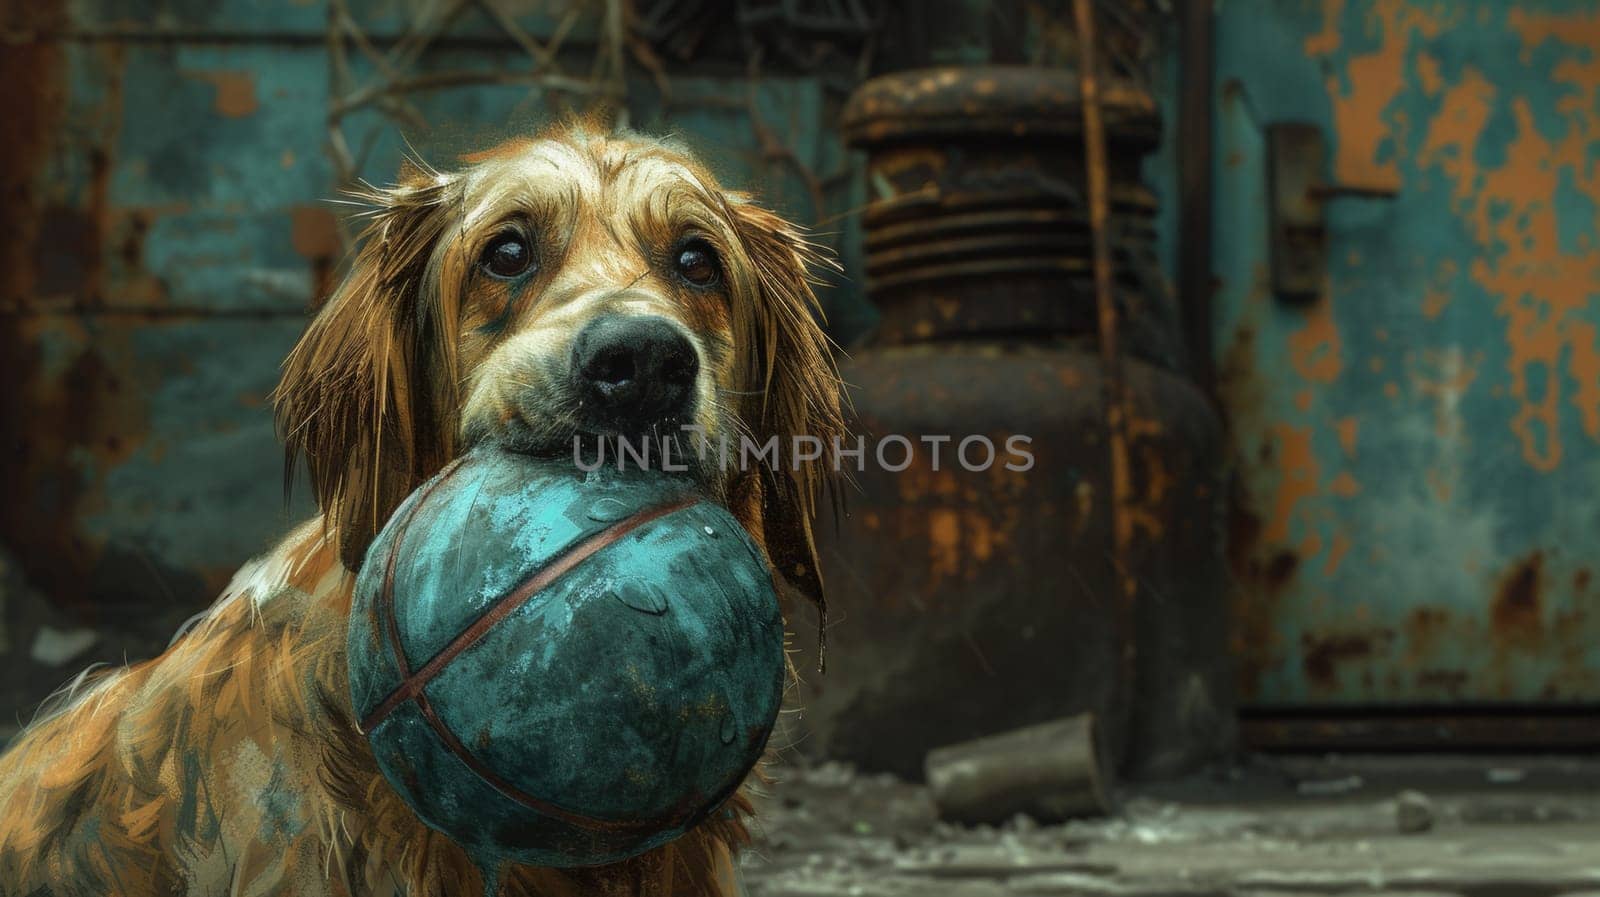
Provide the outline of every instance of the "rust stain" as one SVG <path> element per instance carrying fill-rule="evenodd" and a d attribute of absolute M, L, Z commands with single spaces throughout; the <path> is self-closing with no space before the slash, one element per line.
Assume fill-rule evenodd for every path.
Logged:
<path fill-rule="evenodd" d="M 0 466 L 0 491 L 7 497 L 0 515 L 0 539 L 9 545 L 41 591 L 68 605 L 80 604 L 88 588 L 86 572 L 93 569 L 98 549 L 76 525 L 81 513 L 97 507 L 95 472 L 104 459 L 113 462 L 134 449 L 144 429 L 137 388 L 118 395 L 112 365 L 100 352 L 83 347 L 82 319 L 21 314 L 0 314 L 0 373 L 7 385 L 0 393 L 0 443 L 7 447 L 6 465 Z M 8 92 L 6 140 L 0 142 L 0 189 L 7 205 L 8 237 L 0 243 L 0 308 L 17 312 L 35 307 L 56 262 L 45 210 L 55 208 L 56 223 L 69 222 L 89 246 L 87 260 L 82 245 L 73 247 L 86 271 L 69 275 L 70 298 L 87 304 L 100 300 L 102 259 L 98 249 L 106 228 L 111 157 L 103 145 L 92 142 L 85 153 L 90 185 L 84 207 L 64 208 L 42 188 L 40 173 L 64 152 L 59 137 L 68 105 L 67 60 L 59 42 L 24 41 L 0 51 L 0 81 L 15 88 Z M 62 3 L 20 4 L 12 24 L 23 30 L 58 30 L 68 23 Z M 105 89 L 105 128 L 92 137 L 111 141 L 119 119 L 121 78 L 115 76 Z M 47 361 L 46 330 L 69 329 L 75 335 L 55 340 L 75 345 Z M 121 49 L 99 49 L 112 72 L 119 71 Z"/>
<path fill-rule="evenodd" d="M 1384 156 L 1395 130 L 1405 128 L 1404 117 L 1387 111 L 1406 83 L 1405 58 L 1414 32 L 1428 39 L 1438 35 L 1443 21 L 1431 12 L 1398 0 L 1378 0 L 1369 12 L 1369 27 L 1379 35 L 1380 45 L 1372 52 L 1349 57 L 1343 72 L 1331 72 L 1325 82 L 1333 109 L 1333 131 L 1339 138 L 1333 165 L 1335 180 L 1346 183 L 1398 188 L 1401 182 L 1396 159 Z M 1320 34 L 1307 42 L 1307 54 L 1314 58 L 1330 58 L 1339 45 L 1337 40 L 1324 40 Z M 1332 1 L 1324 6 L 1325 31 L 1332 31 L 1338 24 Z"/>
<path fill-rule="evenodd" d="M 1316 532 L 1309 532 L 1300 542 L 1295 551 L 1299 558 L 1312 558 L 1320 554 L 1322 550 L 1322 539 L 1320 534 Z M 1319 596 L 1318 601 L 1322 600 L 1324 596 Z"/>
<path fill-rule="evenodd" d="M 1515 565 L 1502 577 L 1491 604 L 1490 616 L 1493 633 L 1497 641 L 1513 645 L 1532 647 L 1540 642 L 1543 629 L 1542 595 L 1544 558 L 1542 551 L 1536 550 Z"/>
<path fill-rule="evenodd" d="M 1320 468 L 1312 448 L 1312 432 L 1310 428 L 1279 424 L 1272 427 L 1275 436 L 1276 456 L 1280 476 L 1269 519 L 1263 531 L 1263 540 L 1270 544 L 1282 544 L 1289 540 L 1291 520 L 1300 502 L 1317 494 L 1319 486 Z"/>
<path fill-rule="evenodd" d="M 1423 606 L 1412 609 L 1405 618 L 1404 630 L 1406 637 L 1406 650 L 1401 662 L 1406 667 L 1416 667 L 1435 654 L 1439 642 L 1448 631 L 1451 618 L 1449 613 L 1441 608 Z"/>
<path fill-rule="evenodd" d="M 213 108 L 219 114 L 228 118 L 242 118 L 255 114 L 260 107 L 256 92 L 254 77 L 251 73 L 238 71 L 201 71 L 189 73 L 193 77 L 209 82 L 215 90 Z"/>
<path fill-rule="evenodd" d="M 1260 411 L 1265 401 L 1265 387 L 1256 373 L 1256 329 L 1253 322 L 1245 321 L 1220 355 L 1217 374 L 1219 389 L 1227 398 L 1227 406 L 1232 414 L 1247 418 L 1254 416 Z"/>
<path fill-rule="evenodd" d="M 1376 653 L 1372 638 L 1369 634 L 1347 633 L 1318 636 L 1311 633 L 1302 633 L 1302 666 L 1307 679 L 1312 686 L 1325 689 L 1334 689 L 1338 687 L 1338 668 L 1342 663 L 1371 657 Z"/>
<path fill-rule="evenodd" d="M 1275 606 L 1281 597 L 1282 588 L 1292 577 L 1299 558 L 1292 552 L 1283 549 L 1264 559 L 1259 553 L 1263 522 L 1249 507 L 1248 497 L 1237 493 L 1241 486 L 1235 481 L 1235 494 L 1229 504 L 1228 538 L 1226 548 L 1228 563 L 1240 587 L 1230 591 L 1230 614 L 1233 622 L 1229 641 L 1236 664 L 1236 679 L 1242 694 L 1258 694 L 1262 677 L 1283 663 L 1282 634 L 1274 625 L 1277 618 Z"/>
<path fill-rule="evenodd" d="M 1166 509 L 1170 499 L 1169 492 L 1175 484 L 1175 479 L 1163 461 L 1163 446 L 1145 441 L 1139 453 L 1142 462 L 1138 467 L 1138 493 L 1132 497 L 1127 509 L 1132 519 L 1132 525 L 1152 543 L 1159 543 L 1165 532 Z M 1139 420 L 1134 418 L 1130 420 L 1130 435 L 1139 433 Z"/>
<path fill-rule="evenodd" d="M 1350 472 L 1345 471 L 1338 474 L 1328 485 L 1327 490 L 1330 494 L 1343 498 L 1350 498 L 1360 493 L 1361 489 L 1360 484 Z"/>
<path fill-rule="evenodd" d="M 1289 336 L 1288 343 L 1294 368 L 1303 379 L 1320 383 L 1329 383 L 1335 380 L 1341 372 L 1343 364 L 1340 333 L 1333 317 L 1331 302 L 1324 297 L 1308 310 L 1304 325 Z"/>
<path fill-rule="evenodd" d="M 987 561 L 994 555 L 996 542 L 996 533 L 989 517 L 979 513 L 969 513 L 965 518 L 967 538 L 965 544 L 969 557 L 975 562 L 980 564 Z"/>
<path fill-rule="evenodd" d="M 1351 546 L 1351 539 L 1343 532 L 1336 532 L 1333 537 L 1323 569 L 1323 576 L 1330 578 L 1336 574 Z"/>
<path fill-rule="evenodd" d="M 1418 607 L 1395 630 L 1406 643 L 1387 647 L 1384 630 L 1360 626 L 1357 608 L 1315 594 L 1309 579 L 1335 576 L 1359 539 L 1355 563 L 1403 551 L 1393 544 L 1372 545 L 1361 531 L 1333 525 L 1330 496 L 1349 497 L 1375 483 L 1351 463 L 1327 454 L 1326 436 L 1335 435 L 1342 459 L 1356 457 L 1360 427 L 1354 417 L 1327 420 L 1317 385 L 1360 374 L 1413 417 L 1418 402 L 1430 413 L 1435 452 L 1413 475 L 1444 502 L 1463 492 L 1463 461 L 1486 453 L 1548 471 L 1600 444 L 1600 335 L 1593 320 L 1600 297 L 1600 248 L 1592 236 L 1560 230 L 1558 216 L 1600 205 L 1600 6 L 1589 4 L 1571 15 L 1546 15 L 1517 4 L 1457 4 L 1416 0 L 1313 0 L 1323 21 L 1302 47 L 1322 68 L 1333 112 L 1332 180 L 1369 186 L 1435 183 L 1434 194 L 1458 219 L 1471 244 L 1454 259 L 1415 258 L 1413 269 L 1425 279 L 1405 301 L 1420 320 L 1462 322 L 1493 310 L 1505 348 L 1460 343 L 1455 325 L 1429 339 L 1419 330 L 1395 328 L 1380 360 L 1341 314 L 1342 334 L 1326 307 L 1310 309 L 1287 348 L 1298 381 L 1270 387 L 1281 404 L 1255 403 L 1237 417 L 1248 425 L 1238 443 L 1259 473 L 1247 482 L 1259 516 L 1239 515 L 1234 534 L 1249 540 L 1229 553 L 1236 572 L 1246 570 L 1235 609 L 1254 616 L 1274 609 L 1272 587 L 1291 589 L 1297 611 L 1321 608 L 1333 622 L 1306 636 L 1285 635 L 1314 688 L 1356 692 L 1388 675 L 1392 690 L 1437 696 L 1526 693 L 1531 651 L 1564 671 L 1545 685 L 1548 695 L 1575 695 L 1593 684 L 1593 623 L 1566 607 L 1590 604 L 1593 574 L 1536 551 L 1490 571 L 1488 559 L 1470 575 L 1494 598 L 1490 607 Z M 1521 40 L 1528 85 L 1453 46 L 1433 46 L 1453 19 L 1468 24 L 1481 31 L 1509 26 Z M 1273 619 L 1243 619 L 1234 634 L 1248 665 L 1244 683 L 1270 669 Z M 1223 379 L 1229 400 L 1262 381 L 1261 353 L 1241 340 L 1238 383 Z M 1502 428 L 1466 425 L 1463 408 L 1503 408 Z M 1463 643 L 1493 656 L 1456 664 Z M 1374 623 L 1392 622 L 1378 602 Z M 1313 421 L 1322 457 L 1311 452 Z"/>
<path fill-rule="evenodd" d="M 1455 295 L 1460 268 L 1456 258 L 1445 258 L 1440 261 L 1430 284 L 1424 291 L 1422 312 L 1430 320 L 1435 320 L 1446 310 Z"/>
<path fill-rule="evenodd" d="M 1353 459 L 1356 455 L 1359 430 L 1359 420 L 1352 415 L 1335 420 L 1333 425 L 1339 445 L 1345 456 Z"/>
<path fill-rule="evenodd" d="M 1576 387 L 1572 398 L 1587 436 L 1600 442 L 1600 361 L 1593 325 L 1581 319 L 1600 281 L 1600 256 L 1564 253 L 1560 247 L 1553 199 L 1559 183 L 1558 166 L 1564 164 L 1575 172 L 1585 167 L 1569 156 L 1574 151 L 1587 152 L 1587 147 L 1573 147 L 1570 132 L 1565 149 L 1551 144 L 1538 130 L 1528 103 L 1520 97 L 1512 102 L 1518 133 L 1507 151 L 1506 165 L 1483 176 L 1482 194 L 1474 199 L 1479 242 L 1502 251 L 1481 255 L 1471 265 L 1471 276 L 1488 292 L 1501 298 L 1496 311 L 1507 320 L 1506 338 L 1510 349 L 1510 394 L 1520 405 L 1510 424 L 1520 441 L 1525 462 L 1538 471 L 1549 471 L 1559 466 L 1563 452 L 1560 434 L 1563 354 Z M 1600 177 L 1578 184 L 1600 202 Z"/>
<path fill-rule="evenodd" d="M 313 306 L 319 306 L 332 292 L 338 259 L 343 249 L 336 216 L 328 209 L 312 205 L 299 205 L 291 209 L 291 240 L 294 251 L 310 262 L 313 288 Z"/>
<path fill-rule="evenodd" d="M 184 202 L 165 205 L 109 210 L 109 229 L 105 241 L 107 249 L 115 247 L 114 264 L 110 266 L 116 294 L 121 301 L 152 306 L 164 305 L 169 301 L 168 280 L 146 267 L 146 244 L 152 229 L 163 215 L 185 213 L 189 208 Z"/>
<path fill-rule="evenodd" d="M 1085 386 L 1084 380 L 1079 371 L 1075 368 L 1062 366 L 1057 374 L 1057 379 L 1063 387 L 1069 390 L 1077 390 Z"/>
<path fill-rule="evenodd" d="M 292 246 L 298 254 L 308 259 L 316 259 L 339 255 L 341 249 L 337 219 L 330 210 L 316 206 L 302 205 L 291 209 Z"/>
<path fill-rule="evenodd" d="M 1174 478 L 1162 460 L 1162 455 L 1159 448 L 1152 447 L 1146 450 L 1147 463 L 1146 470 L 1147 476 L 1145 494 L 1146 501 L 1153 507 L 1160 507 L 1166 502 L 1168 490 L 1174 485 Z"/>
<path fill-rule="evenodd" d="M 1226 549 L 1229 566 L 1236 578 L 1243 580 L 1255 578 L 1249 576 L 1253 554 L 1260 540 L 1264 524 L 1239 496 L 1230 502 L 1229 514 L 1228 539 Z"/>
<path fill-rule="evenodd" d="M 1281 591 L 1292 579 L 1299 565 L 1299 555 L 1287 549 L 1283 549 L 1274 553 L 1263 569 L 1261 579 L 1266 588 L 1273 592 Z"/>
<path fill-rule="evenodd" d="M 1517 405 L 1509 422 L 1526 464 L 1538 471 L 1552 471 L 1560 465 L 1564 449 L 1560 433 L 1563 407 L 1570 401 L 1588 438 L 1600 442 L 1600 355 L 1594 326 L 1582 318 L 1600 283 L 1600 256 L 1584 247 L 1564 253 L 1559 238 L 1554 199 L 1565 178 L 1592 201 L 1600 203 L 1600 170 L 1591 162 L 1592 149 L 1600 140 L 1600 122 L 1592 113 L 1600 101 L 1600 56 L 1591 53 L 1586 59 L 1565 59 L 1552 69 L 1553 80 L 1565 86 L 1557 106 L 1567 120 L 1563 135 L 1554 141 L 1543 134 L 1525 97 L 1502 98 L 1478 70 L 1466 67 L 1460 82 L 1446 90 L 1419 158 L 1419 165 L 1436 167 L 1453 180 L 1452 207 L 1463 217 L 1480 249 L 1468 272 L 1472 280 L 1497 299 L 1496 312 L 1505 320 L 1511 398 Z M 1524 62 L 1531 62 L 1531 51 L 1551 39 L 1586 48 L 1600 46 L 1600 13 L 1592 11 L 1570 15 L 1544 15 L 1513 8 L 1507 15 L 1507 25 L 1521 36 Z M 1502 162 L 1492 169 L 1480 165 L 1478 150 L 1499 102 L 1508 102 L 1516 131 Z M 1424 297 L 1424 312 L 1433 318 L 1450 299 L 1437 283 Z"/>
<path fill-rule="evenodd" d="M 1535 12 L 1520 8 L 1513 8 L 1507 14 L 1507 25 L 1520 35 L 1523 45 L 1523 59 L 1525 63 L 1531 59 L 1531 51 L 1547 40 L 1553 39 L 1577 47 L 1592 50 L 1600 45 L 1600 11 L 1577 12 L 1568 14 L 1552 14 Z"/>
<path fill-rule="evenodd" d="M 1476 179 L 1475 149 L 1489 119 L 1496 94 L 1495 89 L 1478 70 L 1469 66 L 1464 69 L 1460 82 L 1447 90 L 1442 99 L 1438 113 L 1428 125 L 1427 136 L 1418 157 L 1418 166 L 1436 165 L 1455 181 L 1455 196 L 1458 203 L 1473 192 Z"/>
<path fill-rule="evenodd" d="M 1424 291 L 1422 311 L 1429 320 L 1437 319 L 1449 304 L 1452 296 L 1448 291 L 1430 288 Z"/>
<path fill-rule="evenodd" d="M 1449 699 L 1456 699 L 1464 692 L 1471 679 L 1471 675 L 1464 670 L 1428 669 L 1417 672 L 1415 679 L 1416 687 Z"/>
<path fill-rule="evenodd" d="M 1255 264 L 1249 290 L 1244 300 L 1245 316 L 1219 350 L 1217 373 L 1218 390 L 1226 398 L 1224 403 L 1230 414 L 1240 420 L 1259 419 L 1267 404 L 1268 396 L 1267 384 L 1259 374 L 1257 364 L 1259 319 L 1267 310 L 1272 298 L 1271 278 L 1266 264 Z"/>
<path fill-rule="evenodd" d="M 1323 17 L 1322 30 L 1306 39 L 1303 46 L 1304 53 L 1309 57 L 1329 56 L 1340 47 L 1342 37 L 1339 27 L 1345 4 L 1344 0 L 1325 0 L 1322 7 Z"/>
<path fill-rule="evenodd" d="M 153 217 L 149 211 L 140 209 L 129 211 L 124 217 L 124 226 L 119 229 L 121 236 L 117 241 L 119 258 L 126 271 L 135 271 L 142 267 L 145 253 L 145 243 Z"/>
<path fill-rule="evenodd" d="M 0 400 L 0 438 L 14 448 L 0 480 L 8 499 L 0 516 L 0 536 L 30 564 L 29 575 L 48 595 L 81 608 L 91 585 L 84 574 L 98 563 L 104 546 L 80 530 L 79 521 L 105 508 L 103 485 L 106 472 L 122 464 L 143 447 L 149 432 L 146 384 L 132 381 L 125 372 L 140 370 L 131 342 L 136 326 L 93 326 L 77 318 L 31 316 L 10 318 L 0 336 L 0 359 L 10 387 Z M 52 344 L 62 347 L 64 366 L 45 369 L 39 347 Z"/>
<path fill-rule="evenodd" d="M 1426 52 L 1419 52 L 1415 59 L 1418 74 L 1424 93 L 1430 97 L 1438 94 L 1444 82 L 1440 73 L 1438 58 Z"/>
<path fill-rule="evenodd" d="M 894 478 L 900 500 L 896 513 L 885 520 L 875 512 L 866 512 L 864 525 L 870 529 L 916 535 L 910 540 L 927 546 L 929 576 L 935 580 L 952 577 L 972 581 L 983 575 L 989 560 L 1008 557 L 1007 550 L 1022 523 L 1026 478 L 1009 474 L 999 463 L 988 471 L 988 485 L 980 489 L 969 474 L 956 466 L 955 449 L 947 445 L 941 454 L 940 470 L 933 470 L 926 446 L 921 447 L 922 459 Z"/>
<path fill-rule="evenodd" d="M 70 206 L 52 205 L 43 210 L 36 220 L 35 259 L 33 287 L 38 298 L 85 299 L 97 295 L 100 265 L 85 259 L 85 247 L 96 247 L 100 240 L 101 219 L 87 210 Z"/>
<path fill-rule="evenodd" d="M 60 137 L 69 97 L 65 52 L 60 42 L 39 40 L 9 42 L 0 56 L 0 77 L 7 86 L 5 140 L 0 143 L 0 184 L 7 210 L 7 234 L 0 252 L 0 309 L 33 308 L 51 293 L 66 293 L 76 300 L 97 292 L 98 259 L 84 260 L 81 245 L 57 243 L 63 236 L 91 242 L 99 240 L 100 224 L 91 213 L 63 204 L 65 198 L 47 193 L 38 176 L 53 155 L 75 152 L 80 143 L 66 144 Z M 10 24 L 20 32 L 52 31 L 65 27 L 68 18 L 61 3 L 10 4 L 16 11 Z M 91 172 L 93 194 L 103 198 L 104 176 L 97 170 Z M 88 210 L 103 209 L 103 204 L 90 201 Z M 116 94 L 115 83 L 107 93 Z"/>

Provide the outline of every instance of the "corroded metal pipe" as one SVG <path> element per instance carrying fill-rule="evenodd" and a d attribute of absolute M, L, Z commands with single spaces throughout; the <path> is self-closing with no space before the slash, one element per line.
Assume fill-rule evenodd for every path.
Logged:
<path fill-rule="evenodd" d="M 1138 583 L 1131 560 L 1133 538 L 1132 479 L 1129 458 L 1118 315 L 1113 293 L 1111 252 L 1107 232 L 1109 209 L 1105 129 L 1101 113 L 1092 0 L 1075 0 L 1074 6 L 1080 51 L 1079 79 L 1095 293 L 1101 361 L 1104 369 L 1104 412 L 1108 446 L 1111 494 L 1109 512 L 1112 534 L 1112 560 L 1118 589 L 1117 616 L 1121 650 L 1119 683 L 1124 693 L 1115 705 L 1115 713 L 1124 718 L 1131 714 L 1132 694 L 1137 667 L 1137 639 L 1134 633 L 1134 605 L 1138 597 Z"/>
<path fill-rule="evenodd" d="M 970 824 L 996 824 L 1022 813 L 1047 824 L 1072 818 L 1103 815 L 1111 810 L 1108 783 L 1109 771 L 1091 712 L 938 749 L 927 754 L 925 774 L 941 819 Z"/>

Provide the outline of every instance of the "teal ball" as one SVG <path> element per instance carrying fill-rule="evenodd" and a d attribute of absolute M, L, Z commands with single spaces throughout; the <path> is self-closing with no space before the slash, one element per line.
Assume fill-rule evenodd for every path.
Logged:
<path fill-rule="evenodd" d="M 590 866 L 619 861 L 671 841 L 718 809 L 759 760 L 778 713 L 786 675 L 782 621 L 768 565 L 742 526 L 689 479 L 640 469 L 583 471 L 571 464 L 486 447 L 464 456 L 410 496 L 374 541 L 358 574 L 348 636 L 349 672 L 354 709 L 384 776 L 425 823 L 455 840 L 482 862 L 512 861 L 547 866 Z"/>

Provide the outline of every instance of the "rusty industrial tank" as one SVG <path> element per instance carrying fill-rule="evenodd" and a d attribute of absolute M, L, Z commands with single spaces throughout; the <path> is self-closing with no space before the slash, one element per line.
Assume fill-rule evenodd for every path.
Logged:
<path fill-rule="evenodd" d="M 866 462 L 845 458 L 844 512 L 820 527 L 821 559 L 831 605 L 826 674 L 804 674 L 800 694 L 806 750 L 914 778 L 931 748 L 1083 711 L 1094 712 L 1109 754 L 1134 773 L 1169 772 L 1214 754 L 1229 741 L 1232 723 L 1224 654 L 1220 424 L 1209 403 L 1183 373 L 1176 325 L 1153 257 L 1156 200 L 1139 182 L 1140 160 L 1159 140 L 1160 121 L 1149 94 L 1114 81 L 1104 89 L 1117 302 L 1121 313 L 1135 541 L 1126 559 L 1138 591 L 1129 597 L 1120 588 L 1107 514 L 1111 496 L 1092 273 L 1079 93 L 1071 72 L 1016 67 L 913 70 L 874 79 L 855 93 L 843 113 L 847 140 L 868 152 L 865 236 L 869 295 L 882 314 L 876 335 L 843 364 Z M 995 462 L 983 468 L 980 435 L 997 448 Z"/>

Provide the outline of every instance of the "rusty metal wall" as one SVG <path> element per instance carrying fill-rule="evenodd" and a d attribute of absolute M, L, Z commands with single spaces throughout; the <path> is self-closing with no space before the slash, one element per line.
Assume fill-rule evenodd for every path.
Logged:
<path fill-rule="evenodd" d="M 288 524 L 270 415 L 265 403 L 280 359 L 338 251 L 328 210 L 315 205 L 328 180 L 315 143 L 325 79 L 314 47 L 288 47 L 296 65 L 268 65 L 280 50 L 245 42 L 194 43 L 142 35 L 107 40 L 74 33 L 74 15 L 110 28 L 92 9 L 17 8 L 7 23 L 7 107 L 19 110 L 4 148 L 9 228 L 4 296 L 0 298 L 0 434 L 5 450 L 0 540 L 32 583 L 73 621 L 129 632 L 126 643 L 103 642 L 91 657 L 110 660 L 151 647 L 225 582 L 234 567 Z M 25 620 L 12 622 L 9 654 L 27 653 L 30 635 Z"/>
<path fill-rule="evenodd" d="M 0 299 L 0 491 L 0 566 L 21 569 L 36 608 L 0 588 L 0 677 L 21 690 L 0 700 L 23 708 L 88 661 L 137 658 L 162 648 L 178 623 L 208 603 L 238 565 L 311 510 L 303 489 L 284 507 L 281 455 L 266 398 L 311 306 L 331 288 L 343 252 L 333 198 L 338 180 L 328 125 L 337 79 L 330 60 L 330 8 L 348 10 L 363 37 L 384 53 L 449 4 L 419 0 L 222 2 L 74 0 L 8 6 L 1 20 L 0 81 L 9 115 L 0 155 L 8 227 Z M 860 203 L 859 180 L 828 119 L 841 96 L 818 75 L 775 69 L 750 82 L 743 67 L 677 66 L 671 71 L 669 96 L 650 72 L 630 66 L 623 86 L 631 122 L 644 130 L 672 130 L 699 147 L 729 183 L 760 190 L 781 211 L 810 225 Z M 402 127 L 371 106 L 339 119 L 363 177 L 391 181 L 406 145 L 436 164 L 550 120 L 556 108 L 536 86 L 509 81 L 408 93 L 425 127 Z M 412 64 L 413 73 L 526 71 L 530 52 L 478 3 L 467 7 Z M 563 27 L 570 71 L 589 73 L 605 4 L 541 0 L 500 0 L 498 8 L 537 41 Z M 842 335 L 861 327 L 863 305 L 848 282 L 829 295 Z M 66 640 L 75 650 L 41 650 L 40 619 L 59 628 L 86 627 L 99 641 Z M 829 226 L 851 269 L 854 224 Z M 352 49 L 352 80 L 374 83 L 374 64 Z"/>
<path fill-rule="evenodd" d="M 1265 0 L 1217 4 L 1214 256 L 1218 377 L 1239 473 L 1232 533 L 1234 651 L 1242 697 L 1257 707 L 1600 702 L 1600 492 L 1600 230 L 1600 9 L 1590 0 Z M 1339 197 L 1327 202 L 1327 274 L 1310 302 L 1285 302 L 1270 283 L 1265 127 L 1289 119 L 1318 124 L 1329 140 L 1328 181 L 1397 191 L 1393 198 Z"/>

